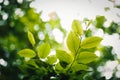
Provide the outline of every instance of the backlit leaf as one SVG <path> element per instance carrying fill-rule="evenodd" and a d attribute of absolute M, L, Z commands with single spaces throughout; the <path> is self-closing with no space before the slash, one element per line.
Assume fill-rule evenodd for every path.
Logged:
<path fill-rule="evenodd" d="M 46 62 L 50 64 L 52 64 L 56 62 L 57 61 L 57 57 L 54 55 L 49 56 L 47 57 L 47 61 Z"/>
<path fill-rule="evenodd" d="M 62 61 L 69 63 L 72 62 L 73 58 L 71 57 L 72 56 L 67 53 L 67 52 L 60 50 L 56 50 L 56 55 L 59 60 Z"/>
<path fill-rule="evenodd" d="M 72 28 L 73 32 L 74 32 L 80 36 L 84 33 L 83 32 L 82 26 L 79 20 L 74 20 L 72 24 Z"/>
<path fill-rule="evenodd" d="M 79 64 L 76 62 L 74 62 L 71 68 L 71 70 L 77 72 L 75 71 L 86 70 L 88 69 L 88 66 L 83 64 Z"/>
<path fill-rule="evenodd" d="M 83 31 L 82 26 L 79 20 L 74 20 L 72 24 L 72 28 L 73 32 L 77 33 L 80 37 L 83 33 Z"/>
<path fill-rule="evenodd" d="M 38 47 L 38 57 L 41 58 L 46 58 L 50 52 L 50 45 L 48 43 L 44 43 Z"/>
<path fill-rule="evenodd" d="M 66 44 L 67 42 L 67 48 L 68 46 L 69 50 L 75 54 L 77 51 L 80 45 L 80 39 L 75 33 L 71 31 L 68 36 L 67 40 Z"/>
<path fill-rule="evenodd" d="M 83 52 L 79 54 L 77 58 L 77 62 L 79 63 L 83 63 L 86 64 L 91 62 L 95 60 L 97 57 L 94 53 L 88 52 Z"/>
<path fill-rule="evenodd" d="M 81 44 L 83 45 L 81 47 L 85 49 L 91 48 L 95 47 L 99 45 L 102 39 L 102 38 L 96 36 L 90 37 L 89 37 L 83 40 Z"/>
<path fill-rule="evenodd" d="M 36 55 L 34 51 L 30 49 L 24 49 L 22 50 L 21 50 L 17 53 L 22 57 L 32 58 L 36 56 L 34 55 Z"/>
<path fill-rule="evenodd" d="M 33 35 L 29 30 L 28 33 L 28 38 L 30 42 L 32 45 L 33 47 L 35 44 L 35 40 Z"/>

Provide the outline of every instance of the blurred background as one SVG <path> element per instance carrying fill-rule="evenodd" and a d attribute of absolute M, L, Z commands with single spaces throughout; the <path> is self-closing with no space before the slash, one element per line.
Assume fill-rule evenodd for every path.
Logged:
<path fill-rule="evenodd" d="M 52 49 L 51 53 L 54 53 L 54 49 L 63 47 L 65 44 L 65 39 L 67 35 L 71 28 L 72 20 L 76 19 L 80 20 L 82 22 L 82 26 L 85 31 L 86 27 L 86 24 L 85 26 L 86 21 L 91 20 L 92 20 L 92 24 L 90 25 L 87 33 L 85 37 L 93 36 L 94 35 L 99 36 L 103 38 L 103 40 L 100 47 L 99 48 L 95 53 L 99 58 L 98 62 L 94 64 L 97 64 L 95 65 L 90 65 L 92 66 L 94 71 L 89 75 L 95 76 L 94 77 L 94 79 L 99 80 L 99 79 L 103 80 L 106 79 L 115 80 L 120 79 L 120 0 L 0 0 L 0 80 L 33 80 L 37 80 L 38 75 L 39 76 L 40 72 L 35 72 L 34 77 L 34 78 L 30 75 L 34 75 L 28 71 L 28 66 L 24 65 L 22 65 L 23 61 L 23 58 L 19 57 L 17 54 L 18 51 L 24 48 L 28 48 L 28 47 L 32 48 L 32 46 L 29 42 L 27 38 L 27 31 L 30 30 L 35 36 L 36 41 L 37 45 L 38 45 L 46 41 L 48 41 L 52 47 Z M 28 77 L 25 79 L 26 75 Z"/>

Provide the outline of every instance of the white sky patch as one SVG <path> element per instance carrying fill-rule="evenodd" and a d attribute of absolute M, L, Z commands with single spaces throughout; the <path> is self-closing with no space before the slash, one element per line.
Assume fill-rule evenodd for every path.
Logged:
<path fill-rule="evenodd" d="M 63 34 L 59 29 L 55 28 L 55 30 L 54 28 L 52 32 L 55 38 L 55 39 L 58 43 L 62 43 L 63 41 L 63 37 L 64 35 Z"/>

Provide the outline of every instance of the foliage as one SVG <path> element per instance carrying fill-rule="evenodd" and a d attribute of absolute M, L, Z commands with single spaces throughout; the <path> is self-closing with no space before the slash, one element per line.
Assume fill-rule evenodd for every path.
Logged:
<path fill-rule="evenodd" d="M 93 79 L 100 80 L 105 80 L 105 78 L 106 77 L 102 76 L 102 73 L 98 71 L 99 67 L 105 65 L 108 60 L 112 60 L 110 61 L 116 60 L 120 61 L 119 60 L 116 55 L 116 54 L 113 53 L 113 47 L 111 46 L 107 46 L 99 45 L 103 38 L 96 36 L 94 36 L 93 29 L 90 29 L 91 25 L 96 29 L 94 30 L 101 29 L 102 29 L 105 34 L 107 34 L 106 33 L 111 35 L 115 33 L 120 35 L 120 24 L 116 22 L 112 21 L 108 27 L 105 27 L 104 23 L 108 20 L 103 16 L 96 16 L 95 20 L 89 19 L 87 19 L 87 18 L 82 21 L 77 20 L 73 20 L 71 28 L 71 30 L 66 37 L 66 32 L 62 27 L 60 23 L 60 20 L 56 13 L 55 15 L 54 13 L 55 19 L 50 18 L 50 20 L 48 21 L 42 21 L 41 16 L 42 12 L 38 13 L 34 10 L 36 9 L 30 7 L 30 2 L 31 4 L 32 0 L 24 0 L 20 3 L 19 0 L 8 0 L 10 4 L 4 4 L 5 0 L 4 1 L 0 3 L 1 8 L 0 15 L 0 60 L 3 59 L 7 64 L 8 65 L 4 65 L 0 64 L 0 80 L 95 80 Z M 54 38 L 52 31 L 55 29 L 59 29 L 66 39 L 66 46 L 63 46 L 63 43 L 56 42 L 55 37 Z M 115 74 L 117 70 L 115 70 L 111 79 L 109 80 L 115 80 L 120 79 L 115 76 Z M 95 54 L 96 50 L 100 52 L 100 57 Z M 85 31 L 82 27 L 86 27 Z M 7 15 L 7 18 L 4 18 L 5 15 Z M 107 11 L 110 8 L 106 8 Z M 85 24 L 85 26 L 82 26 L 82 24 Z"/>

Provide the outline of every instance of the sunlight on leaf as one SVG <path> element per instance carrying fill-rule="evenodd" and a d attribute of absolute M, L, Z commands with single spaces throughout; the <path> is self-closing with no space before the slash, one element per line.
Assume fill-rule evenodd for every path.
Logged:
<path fill-rule="evenodd" d="M 91 48 L 95 47 L 99 45 L 102 39 L 102 38 L 95 36 L 91 37 L 89 37 L 83 40 L 81 44 L 82 44 L 81 47 L 85 49 Z"/>
<path fill-rule="evenodd" d="M 20 50 L 18 53 L 21 57 L 30 58 L 36 57 L 35 56 L 36 54 L 33 50 L 29 49 L 22 49 L 24 50 Z"/>
<path fill-rule="evenodd" d="M 29 30 L 28 33 L 28 38 L 30 42 L 32 45 L 33 47 L 35 44 L 35 40 L 33 35 Z"/>
<path fill-rule="evenodd" d="M 44 43 L 38 47 L 38 57 L 41 58 L 46 58 L 50 52 L 50 47 L 49 43 Z"/>
<path fill-rule="evenodd" d="M 84 33 L 83 32 L 82 26 L 80 22 L 81 21 L 75 20 L 74 20 L 72 24 L 72 28 L 73 32 L 74 32 L 80 36 Z"/>
<path fill-rule="evenodd" d="M 91 62 L 95 60 L 97 57 L 94 53 L 88 52 L 83 52 L 79 54 L 77 60 L 78 63 L 82 63 L 86 64 Z"/>
<path fill-rule="evenodd" d="M 56 55 L 59 60 L 62 61 L 69 63 L 71 63 L 73 59 L 71 56 L 71 54 L 70 56 L 67 52 L 60 50 L 56 50 Z"/>
<path fill-rule="evenodd" d="M 52 65 L 54 63 L 57 61 L 57 57 L 54 55 L 49 56 L 47 57 L 47 61 L 46 62 Z"/>
<path fill-rule="evenodd" d="M 69 50 L 75 54 L 78 49 L 80 44 L 80 40 L 78 36 L 73 32 L 71 31 L 68 36 L 67 40 L 66 44 L 67 42 L 67 48 L 68 46 Z"/>

